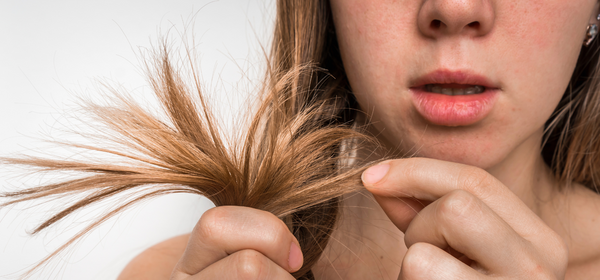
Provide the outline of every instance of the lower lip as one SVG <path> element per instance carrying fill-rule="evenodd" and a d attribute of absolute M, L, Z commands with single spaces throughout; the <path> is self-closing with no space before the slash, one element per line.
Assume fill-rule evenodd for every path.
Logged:
<path fill-rule="evenodd" d="M 492 110 L 497 99 L 498 93 L 497 89 L 487 89 L 482 93 L 476 94 L 451 96 L 438 93 L 427 92 L 420 88 L 411 88 L 413 103 L 420 115 L 433 124 L 445 126 L 466 126 L 474 124 L 480 121 L 488 115 Z"/>

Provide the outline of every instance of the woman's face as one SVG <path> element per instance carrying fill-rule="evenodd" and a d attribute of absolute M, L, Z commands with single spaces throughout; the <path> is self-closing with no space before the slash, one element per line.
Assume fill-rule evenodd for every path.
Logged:
<path fill-rule="evenodd" d="M 485 168 L 493 167 L 520 149 L 534 150 L 539 154 L 538 147 L 545 121 L 549 118 L 567 87 L 585 37 L 586 27 L 597 15 L 596 0 L 341 0 L 330 0 L 343 62 L 354 93 L 363 111 L 370 115 L 374 130 L 386 144 L 404 153 L 464 163 Z"/>

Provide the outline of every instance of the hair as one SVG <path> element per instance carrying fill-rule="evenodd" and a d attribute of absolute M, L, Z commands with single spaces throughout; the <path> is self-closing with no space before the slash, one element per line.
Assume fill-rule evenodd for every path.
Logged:
<path fill-rule="evenodd" d="M 179 69 L 173 65 L 165 42 L 147 65 L 150 82 L 167 118 L 163 121 L 123 94 L 115 94 L 111 106 L 86 103 L 87 110 L 107 127 L 99 133 L 117 148 L 73 144 L 68 144 L 76 148 L 104 153 L 122 158 L 122 163 L 111 163 L 30 157 L 4 158 L 3 163 L 28 166 L 47 172 L 72 171 L 84 175 L 69 180 L 2 194 L 11 200 L 1 206 L 44 198 L 63 198 L 83 194 L 83 198 L 59 211 L 36 228 L 32 234 L 40 232 L 82 208 L 122 193 L 134 191 L 134 196 L 111 209 L 34 267 L 30 272 L 34 271 L 101 223 L 134 204 L 150 198 L 169 193 L 191 193 L 205 196 L 217 206 L 228 205 L 248 206 L 271 212 L 287 224 L 300 243 L 305 261 L 303 267 L 293 275 L 298 279 L 315 279 L 310 270 L 320 257 L 338 220 L 341 196 L 361 189 L 360 173 L 372 163 L 356 163 L 352 166 L 342 166 L 353 154 L 354 145 L 348 144 L 360 138 L 359 145 L 377 145 L 376 140 L 357 129 L 355 119 L 359 107 L 353 96 L 343 68 L 328 0 L 278 0 L 275 30 L 260 102 L 244 136 L 231 143 L 225 142 L 201 90 L 201 86 L 191 63 L 192 83 L 186 83 Z M 579 182 L 597 191 L 600 163 L 595 153 L 600 151 L 600 98 L 598 94 L 600 78 L 597 47 L 595 42 L 590 49 L 583 49 L 569 88 L 546 126 L 543 156 L 557 178 L 563 183 Z"/>
<path fill-rule="evenodd" d="M 546 122 L 546 126 L 542 151 L 542 155 L 547 165 L 551 167 L 554 177 L 559 181 L 559 188 L 566 189 L 574 183 L 579 183 L 600 194 L 600 158 L 598 154 L 600 150 L 600 68 L 599 51 L 600 45 L 596 39 L 590 46 L 582 48 L 573 74 L 567 89 L 550 119 Z"/>

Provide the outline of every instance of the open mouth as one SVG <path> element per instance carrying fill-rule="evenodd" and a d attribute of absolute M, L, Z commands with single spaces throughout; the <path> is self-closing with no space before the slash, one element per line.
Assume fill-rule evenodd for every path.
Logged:
<path fill-rule="evenodd" d="M 486 87 L 479 85 L 452 84 L 426 84 L 423 88 L 424 91 L 434 93 L 438 93 L 451 96 L 462 95 L 469 95 L 483 93 L 486 89 Z"/>
<path fill-rule="evenodd" d="M 432 124 L 451 127 L 472 125 L 482 120 L 491 113 L 501 90 L 497 82 L 495 82 L 486 77 L 471 70 L 458 70 L 438 69 L 414 80 L 409 83 L 413 106 L 418 114 L 422 116 L 426 121 Z"/>

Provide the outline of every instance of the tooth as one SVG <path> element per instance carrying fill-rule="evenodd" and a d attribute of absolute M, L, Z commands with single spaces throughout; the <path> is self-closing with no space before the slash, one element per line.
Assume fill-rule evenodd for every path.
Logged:
<path fill-rule="evenodd" d="M 442 94 L 449 95 L 453 95 L 453 90 L 450 88 L 442 88 L 441 91 Z"/>
<path fill-rule="evenodd" d="M 442 93 L 442 87 L 435 85 L 430 85 L 429 91 L 435 93 Z"/>
<path fill-rule="evenodd" d="M 473 94 L 478 93 L 478 91 L 476 87 L 470 87 L 465 90 L 465 94 L 470 95 L 468 94 Z"/>
<path fill-rule="evenodd" d="M 465 90 L 464 89 L 460 89 L 457 88 L 453 89 L 453 95 L 463 95 L 465 94 Z"/>
<path fill-rule="evenodd" d="M 428 84 L 424 86 L 424 90 L 428 92 L 437 93 L 439 93 L 451 96 L 456 95 L 467 95 L 481 93 L 485 91 L 485 87 L 481 86 L 476 86 L 476 85 L 458 89 L 456 88 L 446 88 L 442 86 L 435 84 Z"/>

